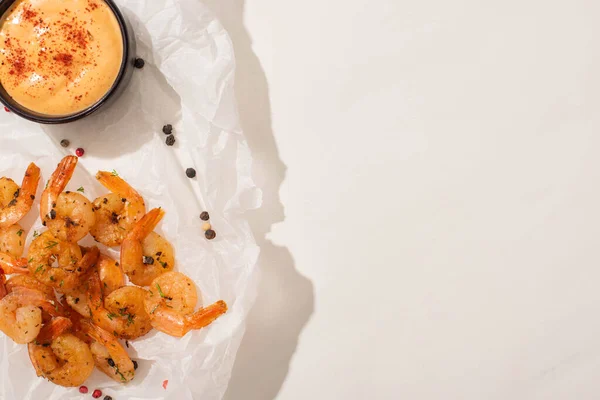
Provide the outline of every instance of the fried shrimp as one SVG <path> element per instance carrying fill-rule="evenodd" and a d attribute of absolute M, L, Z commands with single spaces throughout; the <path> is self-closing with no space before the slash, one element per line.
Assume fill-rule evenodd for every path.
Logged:
<path fill-rule="evenodd" d="M 5 229 L 0 229 L 0 253 L 5 253 L 15 257 L 21 257 L 23 253 L 24 249 L 26 234 L 24 234 L 24 230 L 22 228 L 19 224 L 15 224 Z"/>
<path fill-rule="evenodd" d="M 90 308 L 93 322 L 100 327 L 123 339 L 136 339 L 148 333 L 152 328 L 149 317 L 145 310 L 144 303 L 146 295 L 146 290 L 135 286 L 127 286 L 116 290 L 111 293 L 102 301 L 101 283 L 97 274 L 92 274 L 89 280 L 90 284 Z"/>
<path fill-rule="evenodd" d="M 38 345 L 33 343 L 29 343 L 28 347 L 30 359 L 38 375 L 43 377 L 58 385 L 68 387 L 77 387 L 84 383 L 92 373 L 94 368 L 94 359 L 90 349 L 84 341 L 69 333 L 64 333 L 52 340 L 49 347 Z"/>
<path fill-rule="evenodd" d="M 148 212 L 143 218 L 138 221 L 127 235 L 121 246 L 121 263 L 123 270 L 134 284 L 141 286 L 148 286 L 154 279 L 163 274 L 170 271 L 174 268 L 174 253 L 172 245 L 161 236 L 152 231 L 164 216 L 164 210 L 157 208 Z"/>
<path fill-rule="evenodd" d="M 0 270 L 0 300 L 4 298 L 7 294 L 8 292 L 8 290 L 5 284 L 6 284 L 6 277 L 4 273 Z"/>
<path fill-rule="evenodd" d="M 6 274 L 27 274 L 30 272 L 27 268 L 27 260 L 23 258 L 16 258 L 6 253 L 0 253 L 0 269 Z"/>
<path fill-rule="evenodd" d="M 152 283 L 145 300 L 145 307 L 154 328 L 175 337 L 183 337 L 191 330 L 200 329 L 207 326 L 227 311 L 227 304 L 221 300 L 194 313 L 194 309 L 197 299 L 197 292 L 193 281 L 188 277 L 178 272 L 170 272 L 156 278 Z"/>
<path fill-rule="evenodd" d="M 40 331 L 36 339 L 36 344 L 45 345 L 51 344 L 52 341 L 64 333 L 71 328 L 73 324 L 69 318 L 63 317 L 55 317 L 50 321 L 43 326 Z"/>
<path fill-rule="evenodd" d="M 80 325 L 83 333 L 88 336 L 91 341 L 90 347 L 96 366 L 109 377 L 118 382 L 123 383 L 131 381 L 135 375 L 135 370 L 133 362 L 123 347 L 111 332 L 110 333 L 86 320 L 83 320 Z"/>
<path fill-rule="evenodd" d="M 0 328 L 3 332 L 17 343 L 21 344 L 25 344 L 30 342 L 36 338 L 40 331 L 42 323 L 42 309 L 54 316 L 59 316 L 62 314 L 56 306 L 56 302 L 38 291 L 20 287 L 15 288 L 0 301 Z"/>
<path fill-rule="evenodd" d="M 15 287 L 21 287 L 39 291 L 45 295 L 49 298 L 55 298 L 54 289 L 43 284 L 36 279 L 29 275 L 14 275 L 7 281 L 5 285 L 8 292 L 12 292 Z"/>
<path fill-rule="evenodd" d="M 91 311 L 89 305 L 89 301 L 88 296 L 82 289 L 77 289 L 70 294 L 66 296 L 66 303 L 75 311 L 81 316 L 89 318 L 91 315 Z"/>
<path fill-rule="evenodd" d="M 79 193 L 75 192 L 63 192 L 74 172 L 78 158 L 74 156 L 67 156 L 61 160 L 51 177 L 46 188 L 42 194 L 40 212 L 40 216 L 43 222 L 54 236 L 60 240 L 75 243 L 86 236 L 95 222 L 95 214 L 91 203 L 86 197 Z"/>
<path fill-rule="evenodd" d="M 77 244 L 57 239 L 48 231 L 46 231 L 31 242 L 28 254 L 29 258 L 28 263 L 29 270 L 33 277 L 45 285 L 52 287 L 62 292 L 67 293 L 76 289 L 80 284 L 81 277 L 85 274 L 87 270 L 95 264 L 99 255 L 99 251 L 97 247 L 87 248 L 80 248 Z M 57 266 L 53 266 L 56 262 Z"/>
<path fill-rule="evenodd" d="M 15 182 L 8 178 L 0 178 L 0 230 L 4 230 L 20 221 L 31 209 L 35 196 L 40 176 L 40 169 L 32 162 L 26 170 L 20 189 Z"/>
<path fill-rule="evenodd" d="M 142 196 L 125 181 L 114 173 L 99 171 L 96 176 L 99 182 L 111 192 L 94 200 L 93 205 L 96 215 L 96 221 L 90 232 L 97 241 L 107 246 L 112 247 L 121 245 L 127 234 L 132 228 L 135 223 L 145 215 L 145 204 Z"/>
<path fill-rule="evenodd" d="M 41 170 L 33 163 L 29 165 L 20 189 L 15 182 L 8 178 L 0 178 L 0 258 L 3 258 L 1 253 L 17 258 L 22 256 L 24 250 L 25 238 L 24 231 L 18 223 L 30 210 L 34 201 Z M 14 272 L 4 271 L 8 274 Z"/>
<path fill-rule="evenodd" d="M 119 263 L 111 258 L 103 254 L 101 254 L 98 260 L 97 265 L 100 280 L 102 284 L 102 291 L 104 296 L 106 296 L 125 285 L 125 276 Z"/>
<path fill-rule="evenodd" d="M 120 267 L 120 264 L 111 258 L 101 253 L 94 268 L 90 269 L 88 276 L 83 277 L 81 286 L 71 292 L 66 297 L 67 303 L 77 312 L 81 315 L 87 318 L 91 316 L 89 304 L 89 277 L 93 274 L 99 274 L 101 285 L 101 291 L 103 296 L 107 296 L 111 293 L 120 288 L 125 286 L 125 276 Z"/>

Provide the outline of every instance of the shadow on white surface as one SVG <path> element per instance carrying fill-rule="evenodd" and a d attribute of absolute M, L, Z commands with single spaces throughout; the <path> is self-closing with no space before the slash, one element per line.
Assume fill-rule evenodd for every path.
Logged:
<path fill-rule="evenodd" d="M 232 40 L 236 58 L 236 94 L 242 126 L 255 159 L 254 178 L 263 191 L 263 207 L 248 215 L 257 242 L 261 249 L 259 262 L 261 277 L 256 303 L 249 316 L 246 332 L 240 347 L 225 400 L 268 400 L 276 398 L 286 378 L 291 360 L 296 348 L 299 335 L 314 311 L 314 291 L 312 282 L 297 271 L 292 255 L 286 247 L 278 246 L 266 238 L 273 225 L 285 220 L 284 209 L 279 197 L 279 188 L 285 179 L 286 166 L 280 159 L 271 124 L 271 110 L 267 80 L 259 59 L 253 52 L 251 39 L 243 24 L 244 0 L 205 0 L 206 5 L 215 13 L 227 30 Z"/>

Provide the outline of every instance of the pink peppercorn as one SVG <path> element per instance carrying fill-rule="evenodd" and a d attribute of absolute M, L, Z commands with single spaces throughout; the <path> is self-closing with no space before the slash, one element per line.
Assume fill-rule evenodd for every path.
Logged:
<path fill-rule="evenodd" d="M 88 388 L 86 386 L 82 386 L 79 388 L 79 392 L 83 394 L 89 393 L 88 392 Z"/>
<path fill-rule="evenodd" d="M 83 148 L 77 148 L 76 150 L 76 154 L 78 157 L 82 157 L 83 156 L 85 152 Z"/>
<path fill-rule="evenodd" d="M 10 112 L 10 111 L 5 105 L 4 110 L 6 112 Z"/>
<path fill-rule="evenodd" d="M 101 397 L 102 393 L 101 390 L 98 389 L 94 390 L 94 391 L 92 395 L 93 398 L 97 398 Z"/>

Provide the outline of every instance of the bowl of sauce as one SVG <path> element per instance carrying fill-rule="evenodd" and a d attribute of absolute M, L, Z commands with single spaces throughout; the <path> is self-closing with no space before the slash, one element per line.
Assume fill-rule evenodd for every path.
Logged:
<path fill-rule="evenodd" d="M 24 118 L 40 123 L 49 124 L 68 123 L 92 114 L 117 97 L 123 90 L 131 78 L 135 53 L 135 40 L 130 25 L 112 0 L 0 0 L 0 100 L 8 109 Z"/>

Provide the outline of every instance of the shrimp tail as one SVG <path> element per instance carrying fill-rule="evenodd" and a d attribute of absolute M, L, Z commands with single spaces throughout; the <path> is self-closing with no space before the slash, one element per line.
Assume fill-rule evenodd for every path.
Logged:
<path fill-rule="evenodd" d="M 0 300 L 4 298 L 8 293 L 8 291 L 6 285 L 6 276 L 0 271 Z"/>
<path fill-rule="evenodd" d="M 41 202 L 40 213 L 40 217 L 44 220 L 49 212 L 55 207 L 56 201 L 59 195 L 65 188 L 74 173 L 79 158 L 75 156 L 65 156 L 60 162 L 48 181 L 47 189 L 43 191 Z"/>
<path fill-rule="evenodd" d="M 57 317 L 50 320 L 52 321 L 43 326 L 38 335 L 36 339 L 38 344 L 45 345 L 49 344 L 55 339 L 70 329 L 73 325 L 70 319 L 63 317 Z"/>
<path fill-rule="evenodd" d="M 200 329 L 205 327 L 209 325 L 218 318 L 222 315 L 227 312 L 228 308 L 227 304 L 222 300 L 220 300 L 215 303 L 208 306 L 186 317 L 186 326 L 187 330 Z"/>
<path fill-rule="evenodd" d="M 82 320 L 80 324 L 82 332 L 83 332 L 90 338 L 100 343 L 106 347 L 113 344 L 115 340 L 114 336 L 103 329 L 93 324 L 88 320 Z"/>
<path fill-rule="evenodd" d="M 32 207 L 40 177 L 40 170 L 35 163 L 31 163 L 27 169 L 23 179 L 21 188 L 15 193 L 14 206 L 12 209 L 8 208 L 6 212 L 0 212 L 0 229 L 4 229 L 18 222 Z"/>
<path fill-rule="evenodd" d="M 95 309 L 97 309 L 103 306 L 101 283 L 98 273 L 91 273 L 88 280 L 89 286 L 89 292 L 90 308 L 93 314 Z"/>
<path fill-rule="evenodd" d="M 31 209 L 35 198 L 36 193 L 40 178 L 40 169 L 35 163 L 31 163 L 28 167 L 24 176 L 19 194 L 19 198 L 23 197 L 22 198 L 27 210 Z"/>
<path fill-rule="evenodd" d="M 134 189 L 124 180 L 114 173 L 105 171 L 98 171 L 96 175 L 96 179 L 107 189 L 113 193 L 118 193 L 123 194 L 129 196 L 133 196 L 142 199 L 138 192 Z"/>
<path fill-rule="evenodd" d="M 0 270 L 4 272 L 4 274 L 22 274 L 24 275 L 29 274 L 28 264 L 27 259 L 23 258 L 15 258 L 8 254 L 4 253 L 0 253 Z"/>
<path fill-rule="evenodd" d="M 54 317 L 65 316 L 66 312 L 63 306 L 57 301 L 49 298 L 40 291 L 23 287 L 14 287 L 9 295 L 21 300 L 25 304 L 31 304 L 40 307 L 44 311 Z"/>
<path fill-rule="evenodd" d="M 30 163 L 27 169 L 24 177 L 22 182 L 20 195 L 22 194 L 31 195 L 31 194 L 35 195 L 36 190 L 39 183 L 40 175 L 40 168 L 34 163 Z M 32 204 L 34 199 L 29 198 L 29 199 Z"/>
<path fill-rule="evenodd" d="M 126 240 L 141 240 L 150 234 L 154 230 L 157 225 L 162 219 L 165 213 L 161 208 L 155 208 L 150 211 L 143 217 L 139 220 L 128 234 Z"/>
<path fill-rule="evenodd" d="M 77 270 L 80 275 L 85 273 L 91 268 L 96 265 L 99 258 L 100 254 L 98 247 L 94 246 L 90 248 L 83 247 L 82 249 L 84 253 L 83 257 L 79 261 L 76 266 Z"/>

